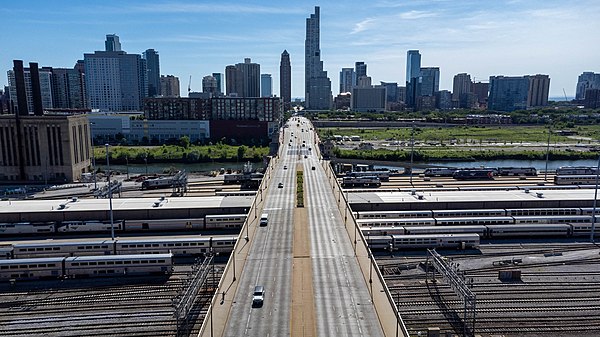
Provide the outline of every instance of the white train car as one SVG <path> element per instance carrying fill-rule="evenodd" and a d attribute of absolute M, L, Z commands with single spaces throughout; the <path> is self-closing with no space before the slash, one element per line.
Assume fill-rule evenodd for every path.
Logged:
<path fill-rule="evenodd" d="M 405 234 L 405 227 L 375 227 L 371 228 L 367 227 L 363 227 L 362 226 L 361 231 L 365 237 L 374 236 L 387 236 L 391 235 L 396 234 L 402 235 Z M 419 227 L 415 227 L 413 228 L 417 228 Z"/>
<path fill-rule="evenodd" d="M 57 232 L 61 233 L 70 232 L 111 232 L 111 226 L 110 221 L 97 221 L 93 220 L 91 221 L 65 221 L 61 223 L 57 226 Z M 117 221 L 113 221 L 113 227 L 115 231 L 122 231 L 124 228 L 122 219 Z"/>
<path fill-rule="evenodd" d="M 218 229 L 237 228 L 241 228 L 247 218 L 247 214 L 230 214 L 226 215 L 205 215 L 205 229 Z"/>
<path fill-rule="evenodd" d="M 571 235 L 574 236 L 588 236 L 591 234 L 592 224 L 590 223 L 577 223 L 575 224 L 570 224 L 571 228 Z M 600 224 L 596 223 L 594 231 L 597 233 L 600 233 Z"/>
<path fill-rule="evenodd" d="M 164 231 L 195 230 L 204 229 L 204 218 L 195 218 L 193 219 L 160 219 L 138 220 L 125 220 L 124 225 L 126 231 Z"/>
<path fill-rule="evenodd" d="M 0 235 L 7 235 L 30 234 L 41 234 L 54 233 L 56 227 L 55 223 L 49 222 L 36 223 L 24 222 L 17 223 L 0 223 Z"/>
<path fill-rule="evenodd" d="M 63 265 L 64 257 L 54 257 L 50 258 L 22 259 L 16 259 L 0 260 L 0 280 L 9 280 L 13 279 L 18 280 L 36 279 L 45 278 L 58 278 L 64 276 L 63 271 Z"/>
<path fill-rule="evenodd" d="M 592 223 L 592 217 L 587 215 L 571 215 L 567 216 L 513 216 L 515 224 L 548 224 L 587 223 Z"/>
<path fill-rule="evenodd" d="M 405 227 L 405 234 L 409 235 L 432 234 L 465 234 L 463 233 L 472 234 L 477 234 L 481 237 L 485 237 L 487 234 L 487 227 L 483 225 L 472 225 L 468 226 L 434 226 L 412 227 Z"/>
<path fill-rule="evenodd" d="M 484 217 L 497 216 L 506 216 L 506 209 L 472 209 L 470 210 L 433 210 L 432 213 L 434 218 L 441 217 L 479 217 L 486 216 Z"/>
<path fill-rule="evenodd" d="M 511 216 L 552 216 L 575 215 L 581 215 L 581 208 L 526 208 L 524 209 L 506 209 L 506 215 Z"/>
<path fill-rule="evenodd" d="M 116 252 L 119 254 L 158 254 L 171 253 L 175 255 L 196 255 L 209 252 L 212 246 L 214 252 L 230 253 L 237 239 L 235 236 L 228 236 L 224 237 L 188 237 L 166 238 L 158 238 L 139 240 L 129 240 L 119 239 L 116 244 Z"/>
<path fill-rule="evenodd" d="M 355 212 L 355 219 L 375 219 L 398 218 L 429 218 L 433 216 L 432 211 L 425 210 L 421 211 L 375 211 Z"/>
<path fill-rule="evenodd" d="M 554 177 L 554 181 L 555 185 L 596 185 L 596 177 L 595 173 L 590 175 L 558 175 Z"/>
<path fill-rule="evenodd" d="M 410 249 L 417 248 L 458 248 L 462 249 L 473 248 L 478 248 L 480 243 L 480 237 L 476 234 L 431 234 L 409 235 L 392 235 L 392 246 L 394 250 Z"/>
<path fill-rule="evenodd" d="M 120 255 L 98 256 L 82 256 L 65 258 L 64 265 L 64 272 L 65 276 L 76 278 L 83 277 L 95 277 L 127 275 L 171 274 L 173 270 L 172 263 L 172 254 L 148 254 L 144 255 Z"/>
<path fill-rule="evenodd" d="M 556 169 L 556 174 L 557 176 L 564 175 L 595 175 L 596 173 L 596 169 L 595 167 L 591 167 L 579 166 L 581 167 L 573 166 L 563 166 Z"/>
<path fill-rule="evenodd" d="M 553 236 L 566 237 L 570 235 L 571 231 L 571 226 L 567 224 L 515 224 L 511 225 L 487 225 L 489 238 L 521 237 L 546 236 Z"/>
<path fill-rule="evenodd" d="M 82 256 L 90 255 L 93 256 L 114 254 L 114 242 L 110 240 L 68 241 L 70 242 L 49 240 L 48 241 L 25 243 L 17 243 L 13 244 L 13 257 L 17 259 L 48 257 L 59 257 Z"/>
<path fill-rule="evenodd" d="M 433 218 L 386 218 L 384 219 L 360 219 L 356 220 L 357 224 L 362 227 L 391 227 L 414 226 L 435 226 L 435 219 Z"/>
<path fill-rule="evenodd" d="M 511 217 L 502 216 L 504 217 L 462 217 L 440 218 L 435 218 L 435 225 L 440 226 L 447 226 L 470 225 L 476 225 L 499 224 L 510 224 L 514 223 L 514 219 Z"/>

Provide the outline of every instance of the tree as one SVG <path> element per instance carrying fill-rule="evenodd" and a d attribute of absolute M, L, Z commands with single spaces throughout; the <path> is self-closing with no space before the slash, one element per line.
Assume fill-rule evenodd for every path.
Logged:
<path fill-rule="evenodd" d="M 191 144 L 190 139 L 188 136 L 184 136 L 179 139 L 179 141 L 180 145 L 184 148 L 186 149 L 189 148 L 190 144 Z"/>
<path fill-rule="evenodd" d="M 247 147 L 243 145 L 241 146 L 239 146 L 237 150 L 237 159 L 238 161 L 242 161 L 244 158 L 245 154 L 247 150 Z"/>

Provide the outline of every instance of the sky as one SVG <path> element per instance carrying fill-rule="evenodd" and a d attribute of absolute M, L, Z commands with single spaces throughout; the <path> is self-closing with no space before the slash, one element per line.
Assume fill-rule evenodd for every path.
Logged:
<path fill-rule="evenodd" d="M 22 59 L 25 63 L 38 62 L 40 66 L 71 67 L 86 53 L 103 50 L 105 34 L 118 34 L 124 52 L 140 54 L 150 48 L 157 50 L 160 56 L 161 74 L 179 76 L 182 93 L 185 97 L 191 74 L 191 91 L 201 91 L 201 78 L 214 72 L 223 72 L 227 65 L 239 63 L 248 57 L 261 65 L 261 73 L 272 73 L 274 94 L 279 94 L 279 65 L 281 52 L 285 49 L 290 53 L 292 68 L 292 97 L 304 97 L 304 55 L 305 23 L 316 5 L 321 6 L 321 55 L 335 95 L 339 92 L 339 73 L 342 67 L 354 67 L 355 61 L 365 61 L 374 84 L 384 81 L 405 84 L 406 50 L 417 49 L 422 53 L 422 67 L 440 67 L 440 89 L 451 89 L 454 74 L 466 72 L 476 81 L 487 81 L 491 75 L 519 76 L 540 73 L 550 75 L 550 97 L 555 97 L 574 96 L 577 77 L 584 71 L 600 72 L 600 0 L 383 0 L 357 1 L 353 0 L 308 2 L 303 0 L 285 1 L 181 1 L 141 1 L 107 0 L 68 1 L 64 0 L 14 1 L 2 1 L 0 8 L 2 32 L 0 39 L 0 68 L 4 70 L 0 85 L 7 85 L 6 70 L 12 69 L 12 59 Z"/>

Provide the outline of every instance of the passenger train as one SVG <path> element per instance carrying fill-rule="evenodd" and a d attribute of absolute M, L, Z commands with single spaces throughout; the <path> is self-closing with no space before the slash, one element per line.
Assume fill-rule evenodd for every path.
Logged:
<path fill-rule="evenodd" d="M 400 218 L 456 217 L 469 217 L 496 216 L 500 217 L 507 216 L 551 216 L 574 215 L 591 215 L 593 212 L 593 208 L 526 208 L 522 209 L 473 209 L 451 210 L 417 210 L 395 211 L 364 211 L 352 213 L 356 219 L 377 219 Z"/>
<path fill-rule="evenodd" d="M 98 239 L 59 241 L 61 240 L 48 240 L 36 242 L 16 242 L 12 244 L 5 244 L 0 247 L 0 259 L 15 259 L 51 257 L 118 255 L 145 254 L 162 254 L 171 253 L 177 256 L 197 255 L 209 252 L 228 253 L 232 251 L 237 240 L 237 236 L 218 236 L 214 237 L 194 236 L 151 238 L 138 239 L 120 238 L 114 240 Z"/>
<path fill-rule="evenodd" d="M 566 175 L 593 175 L 597 174 L 597 168 L 595 167 L 586 167 L 580 166 L 582 167 L 570 166 L 564 166 L 557 169 L 556 170 L 556 174 L 557 176 Z"/>
<path fill-rule="evenodd" d="M 20 280 L 50 278 L 66 278 L 99 277 L 127 275 L 169 274 L 173 272 L 172 263 L 172 254 L 148 254 L 146 255 L 120 255 L 98 256 L 56 257 L 44 258 L 22 259 L 0 260 L 0 280 Z"/>
<path fill-rule="evenodd" d="M 232 229 L 241 228 L 247 217 L 245 214 L 229 214 L 225 215 L 207 215 L 203 218 L 183 219 L 161 219 L 139 220 L 119 220 L 113 221 L 113 227 L 115 231 L 120 232 L 174 231 L 187 230 L 201 230 Z M 31 234 L 69 233 L 92 232 L 108 232 L 112 229 L 109 221 L 87 220 L 89 221 L 38 222 L 0 223 L 0 236 Z"/>
<path fill-rule="evenodd" d="M 373 176 L 363 176 L 361 177 L 343 177 L 341 185 L 343 187 L 381 187 L 381 181 L 379 177 Z"/>
<path fill-rule="evenodd" d="M 560 175 L 554 176 L 554 184 L 557 185 L 595 185 L 597 181 L 597 176 L 594 174 L 590 175 Z"/>
<path fill-rule="evenodd" d="M 369 247 L 374 250 L 383 250 L 394 251 L 407 249 L 424 248 L 447 248 L 470 249 L 478 248 L 480 243 L 480 237 L 476 234 L 466 234 L 430 234 L 408 235 L 402 235 L 398 234 L 383 236 L 372 236 L 368 238 Z"/>

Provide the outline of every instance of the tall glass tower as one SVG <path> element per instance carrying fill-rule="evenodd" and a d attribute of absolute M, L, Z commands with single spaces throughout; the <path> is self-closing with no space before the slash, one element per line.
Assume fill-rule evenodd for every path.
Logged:
<path fill-rule="evenodd" d="M 305 59 L 305 103 L 307 109 L 318 110 L 329 110 L 332 106 L 331 80 L 327 77 L 327 72 L 323 70 L 323 63 L 320 58 L 320 8 L 316 5 L 315 13 L 306 19 Z"/>

